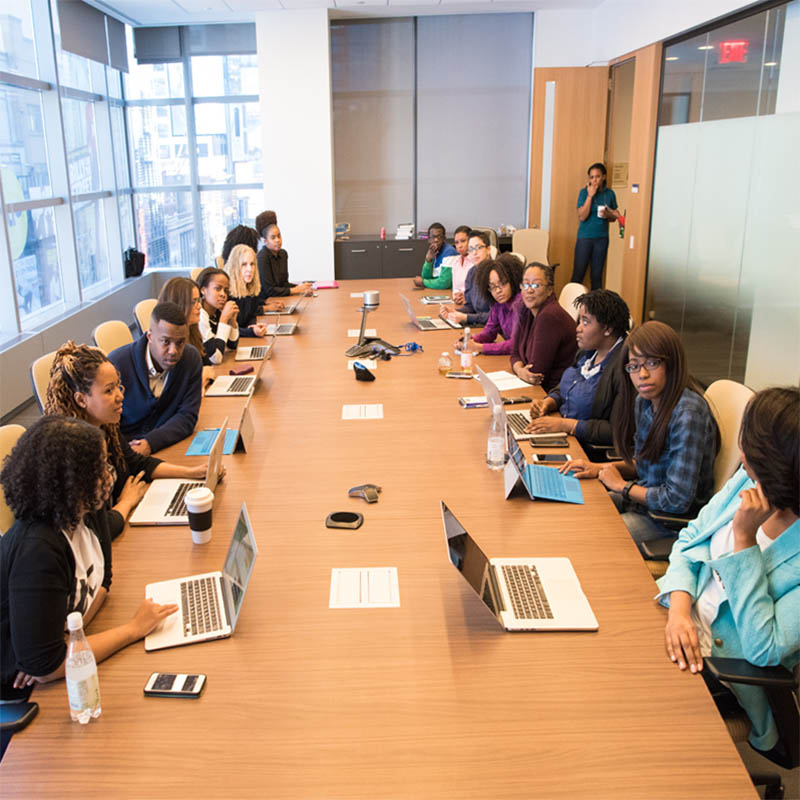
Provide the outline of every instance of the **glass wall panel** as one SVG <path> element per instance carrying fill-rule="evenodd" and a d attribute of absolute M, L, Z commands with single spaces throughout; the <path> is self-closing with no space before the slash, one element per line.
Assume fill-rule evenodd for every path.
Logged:
<path fill-rule="evenodd" d="M 128 108 L 128 121 L 130 141 L 130 156 L 135 186 L 185 185 L 189 183 L 190 176 L 186 130 L 186 116 L 184 106 L 134 106 Z"/>
<path fill-rule="evenodd" d="M 59 49 L 57 51 L 59 75 L 59 81 L 62 86 L 80 89 L 87 91 L 93 90 L 90 74 L 90 68 L 89 61 L 85 58 L 70 52 Z M 102 93 L 106 93 L 103 88 Z"/>
<path fill-rule="evenodd" d="M 253 55 L 205 56 L 192 56 L 191 61 L 193 92 L 195 97 L 207 97 L 239 95 L 259 95 L 257 56 Z"/>
<path fill-rule="evenodd" d="M 138 248 L 147 256 L 146 266 L 153 269 L 167 267 L 196 267 L 195 232 L 191 192 L 149 192 L 134 194 Z"/>
<path fill-rule="evenodd" d="M 100 177 L 97 146 L 94 103 L 62 97 L 62 112 L 67 153 L 71 193 L 75 195 L 98 191 L 102 188 Z"/>
<path fill-rule="evenodd" d="M 105 218 L 102 200 L 93 201 L 73 201 L 73 211 L 80 280 L 83 290 L 99 284 L 104 285 L 108 282 L 109 272 Z"/>
<path fill-rule="evenodd" d="M 118 188 L 126 188 L 130 186 L 130 181 L 128 163 L 128 155 L 126 145 L 124 110 L 122 106 L 112 105 L 110 107 L 111 128 L 114 145 L 115 173 L 116 183 Z"/>
<path fill-rule="evenodd" d="M 29 0 L 19 0 L 13 4 L 4 5 L 0 17 L 0 71 L 36 78 L 38 74 L 36 54 L 33 33 L 31 9 Z"/>
<path fill-rule="evenodd" d="M 239 183 L 260 182 L 262 177 L 260 111 L 258 103 L 203 103 L 194 105 L 196 129 L 199 183 Z"/>
<path fill-rule="evenodd" d="M 147 100 L 171 98 L 182 98 L 184 94 L 183 64 L 179 63 L 151 64 L 139 64 L 133 59 L 129 65 L 129 71 L 124 77 L 125 95 L 128 100 Z"/>
<path fill-rule="evenodd" d="M 354 24 L 335 23 L 331 25 L 332 99 L 333 112 L 336 221 L 351 223 L 351 233 L 377 235 L 382 226 L 392 231 L 399 223 L 414 222 L 414 22 L 410 19 L 361 22 Z"/>
<path fill-rule="evenodd" d="M 6 203 L 40 199 L 52 196 L 40 92 L 0 84 L 0 164 L 3 170 L 2 177 Z"/>
<path fill-rule="evenodd" d="M 203 238 L 203 253 L 202 264 L 207 265 L 213 264 L 216 256 L 220 254 L 225 237 L 230 229 L 238 225 L 253 226 L 256 215 L 264 209 L 264 193 L 262 189 L 239 190 L 223 189 L 200 192 Z"/>

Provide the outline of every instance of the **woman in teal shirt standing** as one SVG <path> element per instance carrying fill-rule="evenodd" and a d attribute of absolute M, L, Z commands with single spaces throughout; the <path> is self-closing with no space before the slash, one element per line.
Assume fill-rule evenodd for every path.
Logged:
<path fill-rule="evenodd" d="M 587 184 L 579 193 L 577 204 L 579 222 L 571 282 L 582 283 L 587 267 L 590 263 L 591 289 L 602 289 L 602 276 L 609 244 L 609 221 L 618 219 L 620 215 L 617 210 L 618 205 L 614 191 L 606 186 L 607 171 L 603 163 L 595 163 L 589 167 Z"/>

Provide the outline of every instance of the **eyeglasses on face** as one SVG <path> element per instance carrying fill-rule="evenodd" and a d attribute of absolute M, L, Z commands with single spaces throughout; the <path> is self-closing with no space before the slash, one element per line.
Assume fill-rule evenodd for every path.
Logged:
<path fill-rule="evenodd" d="M 496 283 L 490 283 L 488 288 L 492 292 L 494 292 L 502 289 L 507 286 L 508 286 L 508 284 Z"/>
<path fill-rule="evenodd" d="M 534 291 L 539 289 L 548 285 L 543 283 L 533 282 L 523 282 L 519 285 L 521 290 L 529 290 Z"/>
<path fill-rule="evenodd" d="M 640 361 L 632 361 L 625 364 L 624 367 L 625 371 L 630 374 L 640 372 L 643 366 L 649 371 L 657 369 L 663 365 L 664 361 L 662 358 L 648 358 Z"/>
<path fill-rule="evenodd" d="M 487 249 L 487 247 L 484 243 L 479 245 L 473 246 L 468 247 L 468 252 L 477 252 L 481 250 Z"/>

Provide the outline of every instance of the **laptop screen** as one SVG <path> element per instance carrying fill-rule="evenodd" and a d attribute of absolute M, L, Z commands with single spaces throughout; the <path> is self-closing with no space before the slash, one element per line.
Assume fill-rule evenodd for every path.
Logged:
<path fill-rule="evenodd" d="M 465 530 L 446 505 L 442 501 L 441 506 L 449 556 L 451 562 L 496 618 L 499 614 L 494 598 L 492 583 L 493 577 L 488 559 L 472 537 Z"/>
<path fill-rule="evenodd" d="M 233 534 L 222 572 L 228 592 L 226 592 L 226 601 L 230 602 L 230 619 L 231 629 L 235 628 L 242 603 L 258 552 L 252 528 L 247 511 L 245 503 L 243 503 Z"/>
<path fill-rule="evenodd" d="M 527 463 L 520 447 L 512 433 L 510 427 L 507 427 L 506 433 L 508 450 L 512 461 L 520 477 L 527 488 L 526 473 Z"/>

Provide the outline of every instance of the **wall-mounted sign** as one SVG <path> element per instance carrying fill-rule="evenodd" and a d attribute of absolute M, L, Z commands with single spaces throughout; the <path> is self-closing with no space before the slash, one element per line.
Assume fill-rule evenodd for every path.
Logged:
<path fill-rule="evenodd" d="M 720 42 L 719 59 L 719 64 L 734 63 L 746 63 L 749 45 L 749 40 L 732 40 Z"/>
<path fill-rule="evenodd" d="M 626 188 L 628 185 L 628 162 L 614 162 L 612 170 L 612 188 Z"/>

